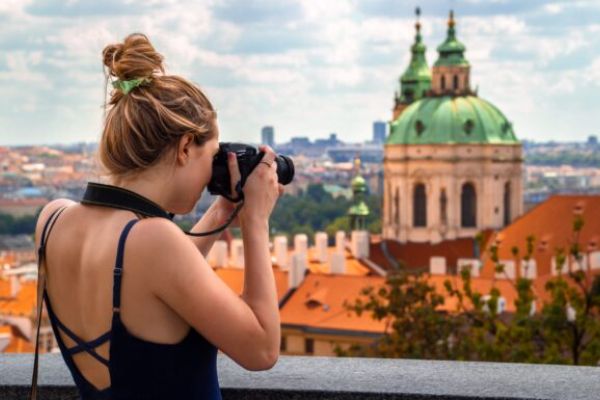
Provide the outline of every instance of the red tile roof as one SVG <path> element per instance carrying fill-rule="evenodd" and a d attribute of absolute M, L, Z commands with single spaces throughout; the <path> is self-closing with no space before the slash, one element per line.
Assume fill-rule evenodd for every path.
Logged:
<path fill-rule="evenodd" d="M 280 311 L 282 324 L 304 326 L 318 329 L 383 333 L 385 329 L 385 322 L 373 320 L 368 313 L 364 313 L 359 317 L 345 309 L 343 305 L 345 300 L 351 302 L 360 296 L 360 290 L 367 286 L 379 287 L 385 283 L 385 279 L 381 277 L 369 276 L 334 275 L 310 273 L 285 303 Z"/>
<path fill-rule="evenodd" d="M 422 243 L 413 242 L 401 243 L 395 240 L 385 239 L 380 242 L 371 242 L 369 259 L 386 270 L 393 270 L 394 266 L 386 256 L 383 247 L 386 244 L 389 255 L 400 262 L 408 269 L 421 269 L 428 272 L 431 257 L 444 257 L 446 260 L 446 264 L 451 272 L 456 267 L 458 258 L 475 258 L 475 240 L 472 238 L 458 238 L 460 239 L 447 240 L 434 244 L 426 242 Z"/>
<path fill-rule="evenodd" d="M 557 248 L 564 248 L 567 253 L 573 236 L 572 232 L 573 222 L 577 214 L 582 216 L 584 224 L 579 237 L 579 242 L 582 246 L 582 251 L 600 251 L 600 196 L 570 195 L 557 195 L 538 205 L 503 229 L 496 235 L 495 239 L 499 240 L 498 256 L 500 260 L 515 260 L 510 250 L 515 246 L 519 248 L 519 254 L 522 258 L 526 252 L 526 240 L 529 235 L 533 235 L 535 239 L 533 255 L 537 265 L 537 275 L 541 277 L 551 274 L 551 264 Z M 481 273 L 482 277 L 492 277 L 494 273 L 494 266 L 487 252 L 483 256 L 484 266 Z"/>

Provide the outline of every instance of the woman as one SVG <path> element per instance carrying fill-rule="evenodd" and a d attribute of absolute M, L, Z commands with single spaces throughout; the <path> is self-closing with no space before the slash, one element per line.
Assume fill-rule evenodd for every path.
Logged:
<path fill-rule="evenodd" d="M 215 237 L 191 239 L 165 217 L 140 219 L 132 212 L 113 208 L 84 205 L 62 199 L 51 202 L 42 211 L 36 229 L 36 238 L 39 246 L 47 220 L 56 218 L 50 235 L 45 235 L 46 298 L 52 325 L 64 357 L 83 399 L 130 399 L 149 398 L 172 399 L 219 399 L 220 394 L 216 372 L 216 353 L 218 348 L 244 368 L 251 370 L 270 369 L 275 363 L 279 354 L 280 326 L 277 299 L 268 241 L 268 221 L 281 189 L 277 182 L 275 155 L 269 147 L 261 147 L 267 154 L 247 179 L 244 189 L 245 202 L 238 216 L 244 242 L 245 280 L 243 293 L 239 297 L 215 274 L 205 259 Z M 219 135 L 214 108 L 200 89 L 181 77 L 165 75 L 161 57 L 143 34 L 132 34 L 121 43 L 107 46 L 103 52 L 104 64 L 115 83 L 99 148 L 100 160 L 110 176 L 112 184 L 143 196 L 170 212 L 183 215 L 191 211 L 211 178 L 212 160 L 219 147 Z M 221 225 L 231 213 L 234 205 L 220 197 L 195 226 L 193 232 L 207 231 Z M 228 161 L 233 183 L 240 179 L 235 155 L 228 154 Z"/>

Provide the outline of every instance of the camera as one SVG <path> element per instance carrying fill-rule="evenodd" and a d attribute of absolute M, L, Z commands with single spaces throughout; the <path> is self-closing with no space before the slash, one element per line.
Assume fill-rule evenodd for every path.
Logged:
<path fill-rule="evenodd" d="M 255 147 L 240 143 L 220 143 L 218 152 L 213 159 L 211 180 L 208 185 L 208 191 L 214 195 L 221 195 L 229 199 L 231 191 L 231 180 L 228 167 L 227 153 L 232 152 L 236 154 L 238 164 L 241 176 L 241 187 L 243 187 L 249 175 L 260 162 L 265 153 L 258 151 Z M 293 180 L 294 174 L 294 166 L 293 161 L 289 157 L 282 155 L 277 155 L 274 162 L 277 163 L 277 170 L 278 182 L 283 185 L 287 185 Z"/>

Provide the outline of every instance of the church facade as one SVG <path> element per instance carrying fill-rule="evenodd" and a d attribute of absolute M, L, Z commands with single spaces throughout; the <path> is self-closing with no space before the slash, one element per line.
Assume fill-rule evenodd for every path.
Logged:
<path fill-rule="evenodd" d="M 523 212 L 522 165 L 523 161 L 522 148 L 513 131 L 512 125 L 499 109 L 489 102 L 481 98 L 470 87 L 470 65 L 464 55 L 466 48 L 456 37 L 455 22 L 451 11 L 446 40 L 437 48 L 439 56 L 431 70 L 427 63 L 418 19 L 410 64 L 400 78 L 400 87 L 395 96 L 395 103 L 389 135 L 386 141 L 384 163 L 383 238 L 406 242 L 439 242 L 443 240 L 475 236 L 480 230 L 503 228 Z"/>

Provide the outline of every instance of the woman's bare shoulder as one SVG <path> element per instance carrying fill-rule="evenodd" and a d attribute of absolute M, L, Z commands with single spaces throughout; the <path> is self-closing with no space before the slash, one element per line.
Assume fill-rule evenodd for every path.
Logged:
<path fill-rule="evenodd" d="M 140 220 L 132 230 L 128 239 L 128 245 L 131 252 L 138 258 L 144 260 L 148 268 L 161 268 L 167 265 L 181 265 L 173 261 L 183 259 L 192 259 L 196 261 L 200 253 L 191 241 L 176 224 L 169 220 L 164 218 L 150 218 Z"/>
<path fill-rule="evenodd" d="M 44 226 L 52 214 L 57 210 L 63 207 L 67 207 L 77 203 L 72 200 L 63 198 L 59 198 L 51 201 L 43 207 L 38 217 L 36 225 L 35 233 L 36 243 L 40 244 L 39 243 L 40 236 L 42 232 Z"/>

